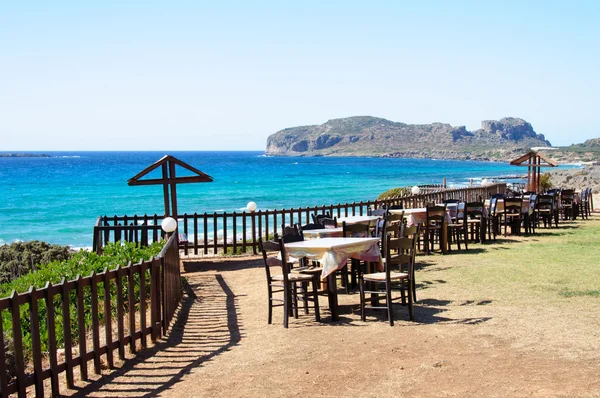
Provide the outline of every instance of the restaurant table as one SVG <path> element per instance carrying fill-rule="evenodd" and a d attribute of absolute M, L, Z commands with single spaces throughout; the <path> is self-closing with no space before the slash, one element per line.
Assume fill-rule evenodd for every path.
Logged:
<path fill-rule="evenodd" d="M 348 225 L 359 224 L 369 224 L 381 218 L 380 216 L 350 216 L 346 217 L 341 217 L 337 218 L 337 222 L 339 226 L 340 225 L 344 222 Z"/>
<path fill-rule="evenodd" d="M 323 270 L 321 275 L 321 279 L 327 279 L 327 288 L 330 310 L 332 314 L 332 320 L 336 322 L 339 318 L 337 300 L 337 288 L 336 284 L 335 271 L 343 268 L 349 258 L 377 263 L 378 270 L 383 270 L 381 259 L 381 254 L 378 243 L 380 238 L 347 238 L 331 237 L 287 243 L 285 245 L 286 253 L 290 256 L 301 258 L 305 257 L 309 259 L 319 261 Z"/>
<path fill-rule="evenodd" d="M 343 237 L 343 227 L 337 227 L 335 228 L 325 228 L 319 229 L 303 230 L 302 233 L 305 239 L 305 240 L 309 240 L 313 239 L 331 237 Z"/>
<path fill-rule="evenodd" d="M 407 209 L 393 209 L 388 211 L 392 214 L 401 214 L 403 213 L 406 220 L 407 226 L 420 225 L 424 225 L 426 221 L 426 216 L 427 212 L 426 208 L 411 208 Z M 449 247 L 448 234 L 447 228 L 442 229 L 442 239 L 445 243 L 445 247 L 444 252 Z M 446 210 L 445 222 L 446 226 L 451 222 L 450 209 Z"/>
<path fill-rule="evenodd" d="M 529 226 L 530 218 L 533 214 L 533 209 L 530 202 L 529 198 L 523 198 L 522 201 L 521 212 L 523 216 L 524 225 L 525 229 L 525 233 L 529 233 Z M 490 214 L 492 218 L 492 223 L 494 230 L 496 234 L 500 234 L 501 225 L 498 221 L 498 217 L 503 213 L 504 209 L 504 199 L 498 198 L 496 204 L 495 214 Z M 486 211 L 490 212 L 490 199 L 486 199 L 484 204 Z"/>

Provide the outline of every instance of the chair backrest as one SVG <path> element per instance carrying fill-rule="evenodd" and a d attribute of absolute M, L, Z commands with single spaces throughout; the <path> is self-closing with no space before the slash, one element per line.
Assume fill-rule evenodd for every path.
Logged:
<path fill-rule="evenodd" d="M 533 193 L 534 194 L 529 195 L 529 201 L 531 209 L 535 209 L 537 205 L 537 194 Z"/>
<path fill-rule="evenodd" d="M 522 202 L 523 202 L 522 198 L 505 198 L 504 201 L 504 213 L 507 214 L 520 214 L 522 209 Z"/>
<path fill-rule="evenodd" d="M 479 219 L 483 217 L 484 211 L 484 204 L 481 202 L 467 202 L 464 207 L 463 212 L 464 219 L 475 219 L 475 218 Z"/>
<path fill-rule="evenodd" d="M 573 202 L 575 194 L 573 189 L 564 189 L 566 190 L 561 190 L 560 197 L 562 203 L 565 204 L 570 204 Z"/>
<path fill-rule="evenodd" d="M 404 237 L 394 238 L 389 234 L 386 239 L 384 251 L 386 260 L 386 278 L 389 283 L 391 270 L 396 268 L 400 271 L 407 272 L 411 280 L 414 273 L 414 263 L 418 233 L 418 226 L 416 232 L 410 237 Z"/>
<path fill-rule="evenodd" d="M 389 214 L 385 217 L 386 223 L 390 224 L 401 223 L 403 222 L 404 216 L 404 211 L 400 212 L 402 213 Z"/>
<path fill-rule="evenodd" d="M 445 223 L 446 211 L 445 205 L 441 206 L 434 205 L 426 207 L 426 221 L 427 225 L 440 224 Z"/>
<path fill-rule="evenodd" d="M 319 219 L 319 223 L 321 224 L 323 228 L 336 228 L 337 226 L 337 218 L 331 218 L 323 217 Z"/>
<path fill-rule="evenodd" d="M 261 251 L 265 268 L 267 279 L 269 283 L 271 280 L 271 267 L 276 267 L 282 271 L 284 283 L 287 283 L 289 271 L 289 265 L 286 260 L 285 246 L 283 240 L 279 239 L 275 241 L 264 241 L 259 237 L 259 247 Z"/>
<path fill-rule="evenodd" d="M 305 240 L 300 230 L 295 226 L 291 227 L 292 226 L 285 226 L 283 229 L 283 234 L 281 237 L 284 243 L 288 243 L 301 241 Z"/>
<path fill-rule="evenodd" d="M 403 231 L 401 231 L 401 235 L 404 237 L 408 237 L 412 238 L 413 236 L 417 235 L 419 230 L 419 226 L 418 225 L 414 225 L 409 227 L 403 225 Z"/>
<path fill-rule="evenodd" d="M 320 219 L 323 218 L 331 218 L 331 214 L 328 212 L 326 212 L 322 214 L 312 214 L 311 216 L 313 220 L 313 223 L 320 224 Z"/>
<path fill-rule="evenodd" d="M 489 215 L 490 215 L 494 216 L 497 215 L 497 203 L 498 199 L 492 197 L 491 199 L 490 197 Z"/>
<path fill-rule="evenodd" d="M 290 234 L 298 234 L 299 232 L 298 226 L 297 225 L 287 226 L 284 224 L 282 224 L 282 227 L 283 235 Z"/>
<path fill-rule="evenodd" d="M 344 222 L 342 223 L 343 231 L 343 237 L 369 237 L 369 224 L 362 224 L 358 223 L 349 225 Z"/>
<path fill-rule="evenodd" d="M 494 199 L 492 198 L 499 199 L 503 199 L 506 195 L 502 193 L 496 193 L 498 194 L 494 194 L 490 195 L 490 199 Z"/>
<path fill-rule="evenodd" d="M 456 220 L 458 216 L 459 212 L 459 206 L 461 202 L 460 200 L 456 199 L 449 199 L 444 201 L 444 206 L 446 210 L 446 211 L 450 216 L 452 220 Z"/>
<path fill-rule="evenodd" d="M 388 210 L 401 210 L 403 209 L 403 205 L 400 203 L 401 204 L 397 204 L 388 206 Z"/>
<path fill-rule="evenodd" d="M 554 195 L 538 195 L 536 199 L 535 208 L 537 210 L 552 210 L 554 207 Z"/>
<path fill-rule="evenodd" d="M 316 223 L 309 223 L 298 227 L 300 231 L 307 230 L 321 229 L 324 227 L 320 224 Z"/>

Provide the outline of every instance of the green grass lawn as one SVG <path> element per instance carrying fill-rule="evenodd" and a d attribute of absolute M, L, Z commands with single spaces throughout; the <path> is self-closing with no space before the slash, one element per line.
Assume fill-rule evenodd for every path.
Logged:
<path fill-rule="evenodd" d="M 529 236 L 504 238 L 499 235 L 497 243 L 470 245 L 471 251 L 434 257 L 439 267 L 435 274 L 453 287 L 467 287 L 471 295 L 475 294 L 478 299 L 485 300 L 493 297 L 496 303 L 529 305 L 532 301 L 559 305 L 575 298 L 584 297 L 595 300 L 600 297 L 600 262 L 598 258 L 600 251 L 600 220 L 597 216 L 592 219 L 561 223 L 559 229 L 537 229 L 538 234 Z M 427 256 L 420 256 L 418 260 L 428 261 Z M 430 276 L 422 274 L 422 279 Z"/>

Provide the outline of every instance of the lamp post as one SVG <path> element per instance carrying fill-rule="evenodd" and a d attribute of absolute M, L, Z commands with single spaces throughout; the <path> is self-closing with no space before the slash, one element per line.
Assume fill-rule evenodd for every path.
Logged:
<path fill-rule="evenodd" d="M 416 185 L 412 187 L 411 192 L 414 195 L 419 195 L 421 191 L 419 186 Z"/>
<path fill-rule="evenodd" d="M 257 204 L 253 201 L 249 201 L 247 205 L 247 210 L 252 213 L 256 211 L 257 207 Z"/>

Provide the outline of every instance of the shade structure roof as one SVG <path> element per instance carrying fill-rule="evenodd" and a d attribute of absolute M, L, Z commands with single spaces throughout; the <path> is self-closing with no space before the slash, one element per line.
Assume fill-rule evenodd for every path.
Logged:
<path fill-rule="evenodd" d="M 554 160 L 545 156 L 542 154 L 535 151 L 531 151 L 526 154 L 510 162 L 511 165 L 522 166 L 552 167 L 557 167 L 558 163 Z"/>
<path fill-rule="evenodd" d="M 540 192 L 540 177 L 541 167 L 556 167 L 559 165 L 556 161 L 537 152 L 532 150 L 524 155 L 510 162 L 511 165 L 528 167 L 528 177 L 527 190 L 531 192 Z"/>
<path fill-rule="evenodd" d="M 190 165 L 170 155 L 166 155 L 136 175 L 128 180 L 128 185 L 132 186 L 145 185 L 162 185 L 164 198 L 165 216 L 170 216 L 177 217 L 177 194 L 176 185 L 183 183 L 212 182 L 213 178 Z M 176 176 L 176 166 L 178 166 L 194 174 L 186 176 Z M 143 178 L 155 170 L 160 168 L 162 173 L 161 178 Z"/>

